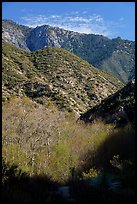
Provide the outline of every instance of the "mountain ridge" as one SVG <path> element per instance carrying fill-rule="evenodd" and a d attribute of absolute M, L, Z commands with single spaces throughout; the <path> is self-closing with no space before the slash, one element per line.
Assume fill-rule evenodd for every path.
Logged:
<path fill-rule="evenodd" d="M 2 21 L 3 27 L 3 34 L 2 36 L 4 40 L 13 44 L 20 48 L 30 51 L 41 49 L 48 46 L 57 47 L 63 48 L 75 54 L 88 62 L 99 69 L 109 73 L 116 77 L 124 83 L 126 83 L 134 78 L 135 74 L 134 55 L 134 50 L 135 50 L 134 46 L 135 42 L 134 41 L 124 40 L 118 37 L 119 38 L 110 39 L 106 37 L 101 35 L 87 34 L 70 31 L 57 27 L 50 26 L 48 25 L 38 26 L 35 28 L 30 28 L 26 26 L 21 27 L 21 25 L 15 24 L 8 21 Z M 14 29 L 13 27 L 12 23 L 14 25 Z M 17 32 L 17 35 L 14 34 Z"/>
<path fill-rule="evenodd" d="M 2 63 L 3 67 L 3 98 L 7 98 L 13 95 L 19 95 L 17 96 L 25 95 L 29 97 L 33 100 L 39 103 L 43 103 L 49 101 L 56 104 L 59 108 L 67 110 L 72 111 L 79 114 L 87 110 L 87 108 L 96 104 L 100 103 L 101 100 L 120 89 L 124 85 L 113 76 L 99 70 L 94 67 L 74 54 L 67 51 L 61 48 L 53 47 L 49 47 L 33 52 L 26 52 L 11 45 L 3 41 L 3 46 L 2 44 L 3 52 L 2 50 L 3 59 Z"/>

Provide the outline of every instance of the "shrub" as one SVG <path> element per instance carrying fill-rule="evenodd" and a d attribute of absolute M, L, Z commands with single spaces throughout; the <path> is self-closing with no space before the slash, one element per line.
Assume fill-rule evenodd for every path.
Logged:
<path fill-rule="evenodd" d="M 112 165 L 110 163 L 114 155 L 119 155 L 120 160 L 130 161 L 134 164 L 134 127 L 129 125 L 124 128 L 115 128 L 111 125 L 105 124 L 101 121 L 95 121 L 95 123 L 91 125 L 87 125 L 81 122 L 76 122 L 75 116 L 71 113 L 59 111 L 54 105 L 50 106 L 44 105 L 37 105 L 28 98 L 26 97 L 19 98 L 15 97 L 10 100 L 5 102 L 3 106 L 3 120 L 2 127 L 3 135 L 2 142 L 3 146 L 2 150 L 2 154 L 5 160 L 11 164 L 19 165 L 22 171 L 26 172 L 31 175 L 35 174 L 39 175 L 43 174 L 50 175 L 54 181 L 65 182 L 72 176 L 72 170 L 73 168 L 78 176 L 82 174 L 84 179 L 96 176 L 99 172 L 101 168 L 108 169 L 108 168 L 112 169 Z M 130 165 L 124 162 L 123 165 L 130 167 Z M 125 173 L 125 179 L 127 179 L 127 173 Z M 121 168 L 126 169 L 126 166 Z M 120 172 L 126 171 L 124 169 Z"/>

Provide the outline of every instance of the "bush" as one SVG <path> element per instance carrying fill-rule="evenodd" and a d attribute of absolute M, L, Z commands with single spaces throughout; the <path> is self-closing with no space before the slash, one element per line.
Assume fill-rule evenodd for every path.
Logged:
<path fill-rule="evenodd" d="M 54 181 L 61 182 L 65 182 L 72 177 L 72 169 L 75 169 L 76 175 L 83 175 L 83 179 L 94 177 L 102 168 L 107 169 L 112 169 L 112 165 L 110 163 L 114 155 L 119 155 L 121 161 L 127 160 L 134 163 L 134 128 L 129 125 L 124 128 L 115 128 L 111 125 L 105 124 L 101 121 L 95 121 L 95 123 L 91 125 L 87 125 L 82 122 L 76 122 L 73 114 L 71 113 L 59 111 L 54 105 L 50 106 L 44 105 L 37 105 L 28 98 L 24 97 L 20 98 L 14 97 L 10 100 L 5 102 L 3 106 L 3 121 L 2 125 L 3 137 L 2 141 L 3 145 L 2 152 L 4 159 L 12 164 L 19 165 L 22 171 L 26 172 L 30 175 L 38 175 L 45 174 L 51 176 Z"/>

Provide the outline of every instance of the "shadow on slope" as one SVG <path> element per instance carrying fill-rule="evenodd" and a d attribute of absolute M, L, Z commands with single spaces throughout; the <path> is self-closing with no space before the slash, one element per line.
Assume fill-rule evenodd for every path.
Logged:
<path fill-rule="evenodd" d="M 17 165 L 13 165 L 6 163 L 3 159 L 2 164 L 2 201 L 7 202 L 20 202 L 18 201 L 25 202 L 32 202 L 30 201 L 37 202 L 41 201 L 48 202 L 52 202 L 60 200 L 59 196 L 55 193 L 57 188 L 61 185 L 60 184 L 56 182 L 56 183 L 51 180 L 51 178 L 46 175 L 36 175 L 30 176 L 24 172 L 19 169 Z"/>
<path fill-rule="evenodd" d="M 133 80 L 128 83 L 128 84 L 118 91 L 111 95 L 105 99 L 98 105 L 94 106 L 93 108 L 89 110 L 85 113 L 81 115 L 80 120 L 82 120 L 86 122 L 87 123 L 91 123 L 100 118 L 102 120 L 106 123 L 111 123 L 115 124 L 116 127 L 122 127 L 128 124 L 129 122 L 134 123 L 135 119 L 135 80 Z"/>
<path fill-rule="evenodd" d="M 46 202 L 64 202 L 68 201 L 58 194 L 58 188 L 64 186 L 65 188 L 69 188 L 70 193 L 72 198 L 70 202 L 85 202 L 92 201 L 97 202 L 114 203 L 118 202 L 131 203 L 135 203 L 135 167 L 134 163 L 135 157 L 135 137 L 134 126 L 130 125 L 123 128 L 115 129 L 109 136 L 97 149 L 93 156 L 93 152 L 86 153 L 84 165 L 79 167 L 79 169 L 72 169 L 72 174 L 66 183 L 62 185 L 61 183 L 53 182 L 51 178 L 47 175 L 38 175 L 30 176 L 18 169 L 18 166 L 6 164 L 3 160 L 3 167 L 2 171 L 3 175 L 2 186 L 2 197 L 3 201 L 8 201 L 12 202 L 19 201 L 28 202 L 32 201 L 39 202 L 43 201 Z M 83 178 L 83 172 L 87 172 L 86 175 L 88 175 L 88 171 L 94 167 L 102 173 L 102 182 L 98 185 L 90 185 L 91 183 L 92 175 L 88 177 Z M 109 176 L 112 177 L 114 176 L 121 184 L 120 189 L 111 189 L 106 181 Z M 99 178 L 101 173 L 97 173 L 97 177 Z"/>
<path fill-rule="evenodd" d="M 123 128 L 115 129 L 109 136 L 97 149 L 93 156 L 93 151 L 89 151 L 85 155 L 85 162 L 83 166 L 76 170 L 76 174 L 80 175 L 81 179 L 76 186 L 76 182 L 71 186 L 78 199 L 86 201 L 93 200 L 93 199 L 98 202 L 113 203 L 121 202 L 128 203 L 135 203 L 135 198 L 136 200 L 135 193 L 135 127 L 130 124 Z"/>
<path fill-rule="evenodd" d="M 112 168 L 111 161 L 113 157 L 118 155 L 121 160 L 129 160 L 134 163 L 135 163 L 135 129 L 134 125 L 130 124 L 128 124 L 128 125 L 122 128 L 117 128 L 111 131 L 111 133 L 109 133 L 109 135 L 98 147 L 94 152 L 92 150 L 85 153 L 85 160 L 84 164 L 80 166 L 80 169 L 78 169 L 78 172 L 84 171 L 89 169 L 93 167 L 93 166 L 99 169 L 104 168 L 102 169 L 109 170 Z"/>
<path fill-rule="evenodd" d="M 100 167 L 109 168 L 110 161 L 114 155 L 119 155 L 122 160 L 128 160 L 135 161 L 135 128 L 133 125 L 129 124 L 126 127 L 115 129 L 104 142 L 104 143 L 100 145 L 95 154 L 94 162 L 95 166 Z"/>

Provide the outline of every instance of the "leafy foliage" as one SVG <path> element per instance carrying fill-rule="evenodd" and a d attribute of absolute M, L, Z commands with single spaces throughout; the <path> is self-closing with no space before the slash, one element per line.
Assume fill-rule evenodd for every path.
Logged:
<path fill-rule="evenodd" d="M 122 198 L 134 200 L 134 173 L 135 169 L 134 164 L 134 128 L 132 125 L 118 129 L 113 127 L 112 125 L 105 124 L 101 121 L 97 121 L 91 125 L 86 125 L 80 122 L 76 122 L 73 114 L 71 113 L 59 111 L 53 104 L 49 106 L 49 103 L 42 105 L 36 103 L 26 97 L 14 97 L 3 103 L 3 122 L 2 128 L 3 136 L 2 141 L 3 149 L 2 147 L 3 165 L 3 198 L 5 201 L 8 194 L 10 201 L 24 200 L 29 201 L 37 200 L 38 201 L 47 201 L 48 199 L 58 201 L 63 198 L 56 194 L 57 186 L 69 185 L 71 192 L 75 201 L 86 201 L 90 200 L 99 201 L 102 199 L 105 201 L 110 199 L 110 193 L 114 200 L 118 201 Z M 116 187 L 116 181 L 120 183 L 121 188 Z M 129 187 L 130 189 L 129 194 L 123 192 L 124 189 L 126 192 Z M 102 196 L 98 197 L 98 192 Z M 90 185 L 94 183 L 98 185 Z M 112 191 L 115 187 L 116 191 Z M 119 155 L 118 157 L 114 155 Z M 35 196 L 33 195 L 37 192 Z"/>

